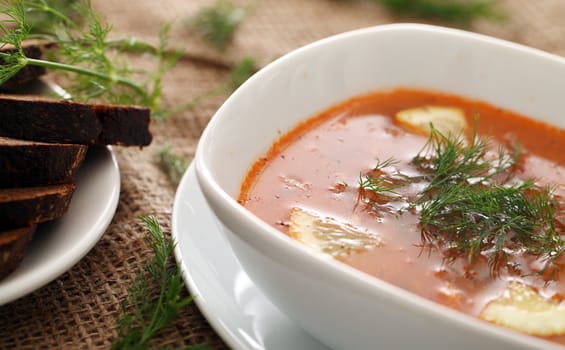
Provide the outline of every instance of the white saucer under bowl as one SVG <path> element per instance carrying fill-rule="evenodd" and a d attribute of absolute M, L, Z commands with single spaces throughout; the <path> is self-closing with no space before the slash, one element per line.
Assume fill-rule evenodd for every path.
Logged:
<path fill-rule="evenodd" d="M 182 269 L 185 281 L 199 308 L 212 326 L 229 346 L 235 350 L 267 349 L 272 350 L 323 350 L 327 348 L 315 340 L 296 325 L 271 304 L 249 279 L 234 255 L 228 243 L 218 229 L 217 222 L 202 194 L 195 176 L 194 167 L 190 166 L 178 188 L 173 209 L 172 234 L 177 243 L 175 254 L 178 262 Z"/>

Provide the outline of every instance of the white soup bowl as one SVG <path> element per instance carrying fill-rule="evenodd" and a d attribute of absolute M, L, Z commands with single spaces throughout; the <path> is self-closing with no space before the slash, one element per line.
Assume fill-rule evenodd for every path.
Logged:
<path fill-rule="evenodd" d="M 451 93 L 491 103 L 563 127 L 565 120 L 565 60 L 543 52 L 504 41 L 462 31 L 424 25 L 397 24 L 381 26 L 345 33 L 313 43 L 288 54 L 262 69 L 238 89 L 217 112 L 202 135 L 195 158 L 196 171 L 199 184 L 221 227 L 246 272 L 259 289 L 283 312 L 313 336 L 333 349 L 523 349 L 559 347 L 546 341 L 509 331 L 447 308 L 365 274 L 332 259 L 324 259 L 256 217 L 236 201 L 242 181 L 251 165 L 269 149 L 273 142 L 300 122 L 338 103 L 360 94 L 400 87 L 420 88 Z"/>

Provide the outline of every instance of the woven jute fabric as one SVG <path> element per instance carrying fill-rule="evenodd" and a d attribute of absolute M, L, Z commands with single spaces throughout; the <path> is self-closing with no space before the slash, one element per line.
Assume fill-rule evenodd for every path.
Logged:
<path fill-rule="evenodd" d="M 158 218 L 166 234 L 170 234 L 172 205 L 176 189 L 155 161 L 156 154 L 164 144 L 169 143 L 177 153 L 190 160 L 193 156 L 199 136 L 215 111 L 227 96 L 218 96 L 164 122 L 153 123 L 152 130 L 155 137 L 153 144 L 141 150 L 136 148 L 115 148 L 122 178 L 119 206 L 112 222 L 102 238 L 84 259 L 53 282 L 21 299 L 0 307 L 0 349 L 108 349 L 117 336 L 116 321 L 121 311 L 120 305 L 127 296 L 127 289 L 137 273 L 141 271 L 151 252 L 144 239 L 146 231 L 136 218 L 141 215 L 153 215 Z M 165 22 L 172 22 L 171 44 L 185 52 L 174 71 L 166 76 L 164 87 L 164 101 L 171 107 L 209 91 L 227 76 L 230 65 L 249 55 L 262 65 L 298 47 L 318 39 L 349 30 L 386 23 L 422 21 L 415 18 L 396 17 L 373 1 L 301 0 L 251 0 L 234 2 L 248 8 L 248 14 L 228 48 L 223 53 L 211 48 L 186 26 L 187 20 L 203 7 L 213 5 L 216 0 L 131 0 L 111 1 L 95 0 L 94 6 L 113 27 L 113 36 L 127 35 L 157 43 L 159 28 Z M 502 21 L 477 20 L 467 29 L 520 43 L 565 56 L 565 2 L 561 0 L 505 0 L 498 3 L 507 18 Z M 195 305 L 189 305 L 173 324 L 158 335 L 153 343 L 155 348 L 172 348 L 205 343 L 215 350 L 227 347 L 203 317 Z"/>

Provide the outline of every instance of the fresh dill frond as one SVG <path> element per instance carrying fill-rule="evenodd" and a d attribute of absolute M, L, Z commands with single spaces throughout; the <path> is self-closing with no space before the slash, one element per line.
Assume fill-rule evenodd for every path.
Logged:
<path fill-rule="evenodd" d="M 166 70 L 171 67 L 178 55 L 170 55 L 170 51 L 163 49 L 164 36 L 161 34 L 161 44 L 155 49 L 158 68 L 151 73 L 144 71 L 130 69 L 120 51 L 108 38 L 112 26 L 103 21 L 93 8 L 90 0 L 79 0 L 73 2 L 75 13 L 80 14 L 81 18 L 76 19 L 65 12 L 53 7 L 46 0 L 2 0 L 0 10 L 0 44 L 15 46 L 15 50 L 3 52 L 0 56 L 4 63 L 0 68 L 0 83 L 4 82 L 27 65 L 41 66 L 56 72 L 67 74 L 69 86 L 65 86 L 75 100 L 108 102 L 114 104 L 144 105 L 158 111 L 160 107 L 161 79 Z M 35 59 L 26 57 L 21 47 L 23 41 L 39 34 L 32 34 L 28 16 L 49 13 L 49 16 L 58 18 L 57 25 L 53 28 L 49 27 L 48 31 L 39 35 L 51 41 L 49 59 Z"/>
<path fill-rule="evenodd" d="M 158 155 L 159 164 L 164 172 L 166 173 L 169 179 L 174 185 L 178 185 L 182 177 L 188 166 L 187 160 L 173 152 L 171 145 L 165 145 L 160 151 Z"/>
<path fill-rule="evenodd" d="M 115 92 L 108 95 L 114 102 L 122 98 L 117 97 L 123 95 L 122 91 L 117 92 L 118 82 L 111 77 L 130 77 L 131 73 L 127 68 L 114 65 L 117 59 L 111 56 L 113 52 L 107 49 L 106 43 L 107 37 L 111 30 L 111 26 L 103 21 L 93 9 L 89 0 L 80 0 L 79 4 L 85 25 L 80 27 L 65 25 L 58 27 L 53 34 L 54 41 L 58 43 L 57 47 L 50 58 L 59 62 L 64 62 L 69 65 L 82 67 L 109 76 L 109 80 L 98 77 L 88 77 L 74 76 L 68 79 L 71 84 L 70 89 L 75 98 L 88 100 L 96 98 L 111 90 Z M 146 95 L 145 90 L 141 94 Z"/>
<path fill-rule="evenodd" d="M 556 267 L 555 261 L 565 252 L 565 242 L 555 224 L 556 213 L 560 206 L 550 187 L 539 187 L 533 180 L 516 178 L 516 168 L 523 152 L 521 145 L 514 144 L 511 151 L 501 145 L 496 149 L 489 138 L 479 138 L 475 129 L 470 140 L 466 140 L 463 135 L 444 135 L 432 128 L 428 141 L 410 162 L 416 175 L 404 176 L 392 167 L 397 161 L 390 159 L 377 163 L 374 169 L 359 178 L 359 188 L 373 195 L 370 201 L 376 211 L 386 211 L 388 201 L 403 200 L 401 188 L 411 184 L 420 189 L 410 205 L 412 213 L 418 215 L 423 246 L 437 248 L 449 263 L 461 256 L 466 256 L 468 264 L 472 265 L 481 257 L 486 258 L 490 266 L 492 275 L 496 275 L 506 264 L 511 253 L 519 251 L 546 262 L 542 274 L 550 267 Z"/>
<path fill-rule="evenodd" d="M 0 49 L 10 49 L 0 52 L 0 56 L 2 63 L 0 66 L 0 85 L 8 80 L 24 67 L 26 66 L 28 62 L 22 49 L 22 42 L 29 36 L 31 28 L 25 21 L 25 9 L 22 1 L 17 1 L 16 6 L 12 6 L 12 1 L 2 1 L 0 4 L 0 14 L 5 17 L 0 23 Z"/>
<path fill-rule="evenodd" d="M 487 152 L 491 149 L 490 138 L 479 138 L 475 131 L 469 143 L 462 134 L 447 137 L 432 127 L 429 139 L 421 151 L 413 159 L 411 163 L 428 175 L 429 184 L 424 191 L 423 198 L 446 185 L 463 182 L 471 182 L 478 183 L 488 181 L 500 174 L 511 169 L 518 162 L 520 151 L 510 153 L 500 145 L 497 157 L 488 157 Z"/>
<path fill-rule="evenodd" d="M 473 20 L 477 18 L 500 19 L 504 17 L 496 5 L 494 1 L 486 0 L 375 0 L 383 5 L 390 10 L 397 14 L 415 16 L 423 18 L 440 20 L 463 26 L 468 26 Z"/>
<path fill-rule="evenodd" d="M 392 158 L 388 158 L 384 161 L 377 160 L 377 164 L 373 167 L 373 171 L 381 171 L 386 168 L 394 165 L 399 163 L 398 160 L 395 159 L 391 157 Z"/>
<path fill-rule="evenodd" d="M 358 187 L 365 191 L 369 191 L 376 195 L 384 197 L 397 197 L 400 195 L 395 190 L 403 185 L 393 184 L 389 177 L 377 177 L 366 175 L 360 175 Z"/>
<path fill-rule="evenodd" d="M 514 186 L 494 186 L 471 185 L 460 183 L 446 186 L 422 205 L 420 222 L 424 241 L 437 243 L 443 241 L 454 251 L 446 257 L 451 260 L 460 253 L 467 254 L 468 264 L 473 264 L 480 255 L 487 256 L 493 275 L 502 267 L 507 259 L 507 249 L 523 250 L 528 254 L 537 256 L 551 264 L 561 253 L 565 246 L 554 226 L 553 219 L 555 211 L 551 191 L 537 188 L 532 181 L 527 181 L 522 184 Z"/>
<path fill-rule="evenodd" d="M 370 192 L 377 196 L 388 198 L 398 197 L 401 195 L 395 190 L 406 185 L 406 177 L 402 176 L 395 171 L 391 174 L 384 171 L 384 169 L 392 166 L 399 162 L 393 158 L 389 158 L 384 161 L 377 160 L 377 163 L 369 173 L 365 174 L 360 174 L 358 185 L 360 190 Z"/>
<path fill-rule="evenodd" d="M 448 260 L 461 253 L 466 253 L 470 264 L 474 263 L 480 255 L 487 257 L 494 275 L 507 260 L 507 249 L 522 249 L 527 253 L 541 258 L 550 264 L 565 250 L 565 244 L 555 230 L 554 219 L 556 205 L 551 191 L 539 188 L 529 179 L 520 184 L 508 183 L 511 171 L 519 161 L 522 149 L 517 145 L 512 153 L 500 145 L 497 153 L 488 151 L 493 148 L 488 138 L 479 138 L 475 131 L 470 142 L 466 142 L 463 137 L 446 137 L 433 128 L 428 141 L 423 149 L 411 162 L 427 175 L 423 177 L 428 183 L 415 203 L 420 206 L 420 224 L 424 243 L 436 246 L 446 246 L 457 254 L 448 253 Z M 496 177 L 505 174 L 500 180 Z"/>
<path fill-rule="evenodd" d="M 160 43 L 155 52 L 157 68 L 152 72 L 133 71 L 127 63 L 126 58 L 121 56 L 119 51 L 110 43 L 108 36 L 112 28 L 110 24 L 104 22 L 93 8 L 89 0 L 79 0 L 77 6 L 84 22 L 83 26 L 62 25 L 53 34 L 57 46 L 51 57 L 56 61 L 79 67 L 96 72 L 103 76 L 88 76 L 72 73 L 68 80 L 71 84 L 70 91 L 75 99 L 90 100 L 103 97 L 107 101 L 114 104 L 130 104 L 143 105 L 156 110 L 160 107 L 161 80 L 166 68 L 171 66 L 167 60 L 168 56 L 163 55 L 163 47 L 166 43 L 169 26 L 165 25 L 161 31 Z M 143 75 L 138 83 L 133 80 Z"/>
<path fill-rule="evenodd" d="M 213 6 L 207 7 L 201 10 L 193 17 L 188 21 L 189 25 L 199 32 L 205 40 L 219 50 L 224 50 L 232 39 L 238 27 L 243 20 L 246 14 L 246 9 L 235 6 L 230 0 L 218 0 Z"/>
<path fill-rule="evenodd" d="M 184 286 L 181 272 L 179 266 L 170 267 L 168 262 L 172 255 L 175 247 L 173 239 L 164 235 L 156 218 L 149 216 L 145 216 L 140 218 L 145 225 L 148 232 L 146 238 L 154 256 L 147 263 L 144 270 L 135 277 L 134 281 L 128 289 L 128 295 L 126 300 L 122 305 L 122 314 L 118 322 L 118 337 L 110 348 L 116 350 L 134 349 L 141 350 L 150 348 L 150 342 L 157 333 L 166 327 L 177 318 L 181 311 L 192 301 L 191 297 L 181 297 Z M 202 346 L 185 348 L 188 349 L 202 349 Z"/>

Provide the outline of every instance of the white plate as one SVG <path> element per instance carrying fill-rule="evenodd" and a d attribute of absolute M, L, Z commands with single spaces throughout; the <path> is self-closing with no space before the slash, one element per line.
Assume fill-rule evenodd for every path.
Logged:
<path fill-rule="evenodd" d="M 111 148 L 97 147 L 89 150 L 77 178 L 77 186 L 68 211 L 62 218 L 39 226 L 20 266 L 15 271 L 0 282 L 0 305 L 7 303 L 23 296 L 45 285 L 69 269 L 83 257 L 96 243 L 105 231 L 115 212 L 118 202 L 120 187 L 120 177 L 118 165 Z"/>
<path fill-rule="evenodd" d="M 275 308 L 248 278 L 231 250 L 230 246 L 218 228 L 216 219 L 207 204 L 198 185 L 192 164 L 184 176 L 177 191 L 173 209 L 172 224 L 172 234 L 177 243 L 175 256 L 183 272 L 184 279 L 198 306 L 212 326 L 230 347 L 236 350 L 260 349 L 277 350 L 322 350 L 326 348 L 306 333 Z"/>

